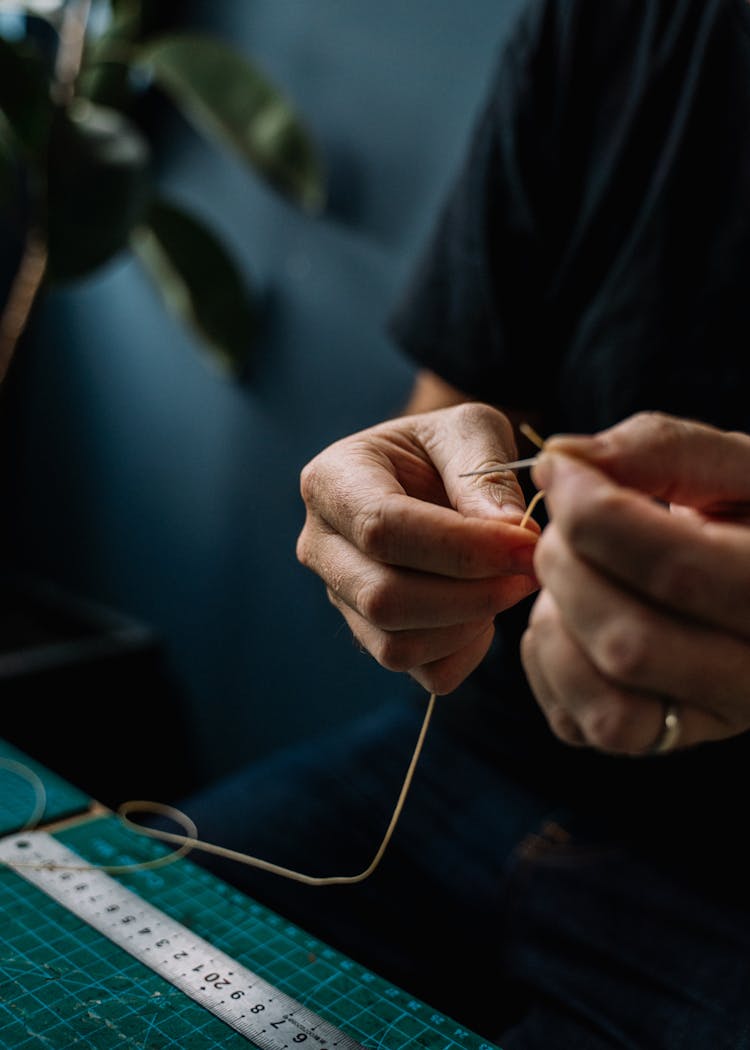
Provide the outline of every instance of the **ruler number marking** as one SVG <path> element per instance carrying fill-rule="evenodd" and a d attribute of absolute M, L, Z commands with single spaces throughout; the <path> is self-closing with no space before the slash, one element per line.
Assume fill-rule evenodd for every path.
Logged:
<path fill-rule="evenodd" d="M 0 858 L 13 868 L 13 858 L 24 864 L 40 864 L 39 868 L 16 867 L 14 872 L 48 894 L 53 899 L 109 939 L 264 1050 L 278 1050 L 312 1041 L 319 1050 L 362 1050 L 360 1043 L 215 947 L 104 872 L 94 869 L 90 872 L 57 870 L 51 864 L 81 864 L 80 857 L 46 832 L 33 832 L 0 839 Z"/>

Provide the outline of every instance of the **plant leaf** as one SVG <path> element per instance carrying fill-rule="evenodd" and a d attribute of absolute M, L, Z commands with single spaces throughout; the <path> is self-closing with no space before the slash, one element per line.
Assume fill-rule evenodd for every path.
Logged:
<path fill-rule="evenodd" d="M 95 269 L 127 244 L 130 232 L 146 213 L 149 201 L 149 148 L 140 133 L 126 117 L 114 110 L 79 101 L 57 115 L 51 136 L 48 181 L 48 235 L 49 255 L 48 274 L 52 280 L 62 281 L 77 278 Z"/>
<path fill-rule="evenodd" d="M 197 333 L 221 370 L 237 376 L 245 372 L 256 329 L 256 315 L 250 290 L 232 258 L 213 232 L 195 217 L 173 203 L 159 200 L 153 202 L 145 221 L 134 230 L 131 241 L 134 250 L 157 285 L 168 308 Z"/>
<path fill-rule="evenodd" d="M 149 66 L 156 81 L 198 130 L 228 144 L 274 187 L 310 212 L 320 212 L 324 203 L 323 179 L 315 148 L 307 132 L 290 105 L 273 85 L 238 53 L 217 39 L 199 34 L 178 34 L 163 38 L 142 48 L 139 57 Z"/>
<path fill-rule="evenodd" d="M 53 107 L 50 95 L 50 74 L 40 55 L 23 43 L 12 44 L 0 38 L 0 109 L 17 140 L 38 162 L 42 159 L 47 143 L 53 116 Z"/>
<path fill-rule="evenodd" d="M 6 204 L 13 196 L 13 189 L 18 185 L 18 176 L 17 159 L 14 154 L 11 137 L 4 117 L 0 112 L 0 207 Z"/>
<path fill-rule="evenodd" d="M 4 6 L 10 13 L 24 13 L 40 17 L 44 17 L 54 19 L 61 13 L 65 0 L 4 0 Z"/>
<path fill-rule="evenodd" d="M 120 109 L 125 109 L 132 94 L 129 82 L 129 64 L 132 58 L 132 46 L 141 29 L 141 7 L 138 0 L 128 0 L 127 3 L 112 5 L 112 18 L 110 23 L 100 35 L 87 39 L 82 67 L 76 83 L 76 94 L 100 105 L 108 105 Z"/>

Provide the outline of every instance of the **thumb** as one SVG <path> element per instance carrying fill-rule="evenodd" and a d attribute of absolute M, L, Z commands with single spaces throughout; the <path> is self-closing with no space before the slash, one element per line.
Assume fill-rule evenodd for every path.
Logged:
<path fill-rule="evenodd" d="M 512 461 L 517 455 L 512 425 L 505 415 L 492 407 L 481 403 L 469 403 L 436 415 L 432 421 L 434 429 L 426 446 L 433 463 L 439 472 L 451 506 L 464 516 L 499 519 L 511 523 L 519 523 L 524 513 L 526 500 L 514 472 L 503 470 L 503 464 Z M 494 469 L 498 471 L 480 476 L 462 476 L 470 472 Z"/>
<path fill-rule="evenodd" d="M 563 453 L 586 461 L 620 484 L 640 491 L 667 502 L 686 505 L 708 514 L 736 513 L 736 509 L 750 503 L 750 437 L 744 434 L 719 430 L 706 424 L 658 413 L 640 413 L 611 428 L 591 437 L 561 435 L 550 438 L 545 444 L 545 451 Z"/>

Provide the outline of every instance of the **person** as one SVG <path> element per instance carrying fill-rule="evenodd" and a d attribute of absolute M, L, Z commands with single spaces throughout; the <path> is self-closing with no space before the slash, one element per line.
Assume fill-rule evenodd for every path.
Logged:
<path fill-rule="evenodd" d="M 205 857 L 222 876 L 505 1049 L 750 1048 L 748 863 L 744 840 L 750 718 L 750 353 L 750 207 L 750 8 L 745 0 L 524 0 L 502 52 L 468 152 L 421 261 L 390 321 L 388 330 L 420 371 L 405 414 L 342 439 L 312 458 L 301 478 L 307 516 L 297 549 L 300 560 L 318 574 L 359 644 L 385 666 L 414 679 L 414 701 L 393 703 L 219 783 L 185 805 L 206 837 L 292 867 L 324 874 L 358 870 L 368 862 L 392 809 L 430 691 L 441 695 L 402 820 L 378 870 L 360 886 L 314 889 Z M 502 467 L 515 459 L 521 419 L 548 438 L 531 477 Z M 546 493 L 539 525 L 520 526 L 535 485 Z"/>

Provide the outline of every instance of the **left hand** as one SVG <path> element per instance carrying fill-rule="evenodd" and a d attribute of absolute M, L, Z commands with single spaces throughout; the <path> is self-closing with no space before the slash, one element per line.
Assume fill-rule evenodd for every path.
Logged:
<path fill-rule="evenodd" d="M 542 587 L 522 642 L 522 657 L 529 682 L 555 734 L 567 743 L 628 755 L 646 754 L 662 731 L 666 704 L 676 704 L 680 717 L 678 748 L 730 737 L 750 729 L 750 438 L 672 417 L 644 413 L 592 438 L 556 438 L 549 441 L 532 477 L 544 491 L 551 521 L 536 546 L 535 568 Z"/>

